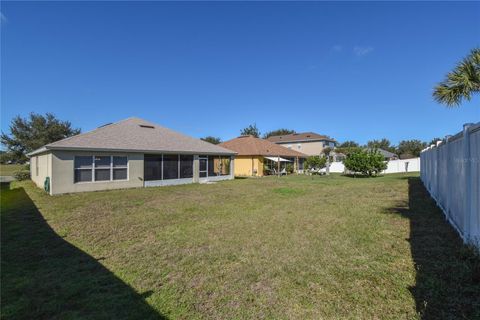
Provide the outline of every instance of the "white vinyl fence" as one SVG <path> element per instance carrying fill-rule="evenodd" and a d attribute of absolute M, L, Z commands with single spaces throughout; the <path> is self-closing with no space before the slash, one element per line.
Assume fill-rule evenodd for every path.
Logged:
<path fill-rule="evenodd" d="M 431 195 L 443 211 L 447 219 L 457 230 L 466 243 L 470 243 L 480 248 L 480 122 L 475 124 L 464 124 L 464 130 L 453 136 L 446 136 L 445 140 L 423 150 L 421 154 L 421 179 Z"/>
<path fill-rule="evenodd" d="M 388 161 L 387 165 L 388 165 L 387 169 L 382 172 L 385 174 L 393 173 L 416 172 L 420 171 L 420 158 L 411 158 L 413 159 L 393 160 Z M 345 172 L 345 165 L 341 162 L 334 162 L 330 164 L 330 172 L 337 173 L 341 173 Z"/>

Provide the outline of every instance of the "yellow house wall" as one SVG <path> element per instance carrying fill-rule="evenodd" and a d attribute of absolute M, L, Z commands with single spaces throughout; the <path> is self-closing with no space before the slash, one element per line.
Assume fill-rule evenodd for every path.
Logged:
<path fill-rule="evenodd" d="M 235 161 L 234 172 L 235 176 L 263 176 L 263 157 L 259 156 L 236 156 Z"/>

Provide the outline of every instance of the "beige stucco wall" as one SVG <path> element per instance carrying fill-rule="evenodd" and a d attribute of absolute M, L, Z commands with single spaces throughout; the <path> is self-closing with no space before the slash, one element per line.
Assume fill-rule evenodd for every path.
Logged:
<path fill-rule="evenodd" d="M 51 177 L 52 167 L 52 153 L 45 153 L 40 155 L 32 157 L 30 160 L 30 170 L 31 180 L 39 187 L 43 189 L 44 188 L 44 184 L 46 177 Z"/>
<path fill-rule="evenodd" d="M 291 146 L 291 149 L 308 155 L 310 156 L 313 155 L 320 155 L 322 152 L 324 148 L 323 147 L 323 141 L 315 141 L 311 142 L 301 142 L 283 143 L 279 144 L 287 148 Z"/>
<path fill-rule="evenodd" d="M 51 158 L 52 177 L 51 178 L 51 194 L 55 194 L 103 190 L 139 187 L 143 187 L 144 165 L 144 154 L 136 153 L 95 152 L 57 151 L 52 151 Z M 74 183 L 74 156 L 92 156 L 95 155 L 99 156 L 106 155 L 123 155 L 128 157 L 128 181 L 113 181 L 91 182 Z"/>

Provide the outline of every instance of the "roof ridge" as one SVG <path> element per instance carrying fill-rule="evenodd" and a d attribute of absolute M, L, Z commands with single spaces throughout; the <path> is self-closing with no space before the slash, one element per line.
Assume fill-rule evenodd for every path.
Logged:
<path fill-rule="evenodd" d="M 110 127 L 126 121 L 132 119 L 136 118 L 134 117 L 128 117 L 130 118 L 123 119 L 116 122 L 110 123 L 96 128 L 86 132 L 80 133 L 76 135 L 64 138 L 65 139 L 58 140 L 47 144 L 44 146 L 49 146 L 55 144 L 59 142 L 63 142 L 71 139 L 76 137 L 83 136 L 94 133 L 94 132 Z"/>

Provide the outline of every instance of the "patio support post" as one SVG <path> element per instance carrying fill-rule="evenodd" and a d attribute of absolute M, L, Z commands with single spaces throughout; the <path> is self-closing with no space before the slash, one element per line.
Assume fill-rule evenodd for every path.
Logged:
<path fill-rule="evenodd" d="M 280 158 L 278 155 L 277 160 L 278 175 L 280 178 Z"/>
<path fill-rule="evenodd" d="M 194 183 L 198 183 L 199 181 L 199 155 L 194 155 L 193 166 L 193 181 Z"/>

